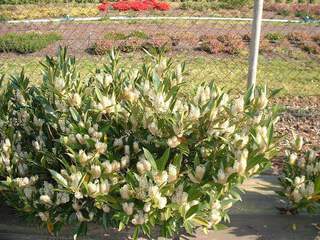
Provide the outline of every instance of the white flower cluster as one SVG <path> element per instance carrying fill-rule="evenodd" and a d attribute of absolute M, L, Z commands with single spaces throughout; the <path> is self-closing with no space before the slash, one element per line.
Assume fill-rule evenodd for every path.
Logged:
<path fill-rule="evenodd" d="M 319 198 L 319 194 L 320 190 L 318 184 L 316 183 L 320 181 L 320 158 L 319 153 L 311 149 L 305 151 L 303 147 L 304 142 L 303 138 L 294 134 L 293 138 L 287 151 L 287 158 L 286 162 L 284 166 L 283 173 L 282 177 L 280 178 L 280 182 L 284 190 L 278 194 L 282 197 L 286 198 L 291 208 L 297 209 L 304 208 L 311 211 L 320 204 Z"/>
<path fill-rule="evenodd" d="M 110 63 L 87 78 L 80 78 L 72 59 L 63 54 L 57 60 L 44 63 L 44 81 L 36 91 L 31 87 L 27 89 L 28 81 L 22 74 L 19 78 L 21 89 L 9 86 L 6 90 L 6 101 L 0 102 L 0 174 L 5 190 L 3 194 L 9 200 L 16 198 L 15 202 L 10 203 L 35 215 L 54 228 L 76 218 L 83 225 L 91 221 L 107 223 L 109 218 L 122 229 L 130 223 L 147 234 L 157 225 L 161 226 L 166 237 L 175 232 L 182 222 L 191 231 L 197 227 L 208 229 L 226 219 L 228 210 L 238 199 L 235 191 L 245 179 L 263 170 L 268 164 L 267 160 L 273 155 L 270 149 L 274 148 L 273 126 L 276 122 L 274 114 L 267 107 L 267 90 L 258 88 L 236 97 L 224 92 L 213 83 L 201 85 L 188 94 L 182 92 L 185 66 L 180 64 L 173 68 L 173 62 L 162 57 L 133 70 L 120 66 L 117 54 L 113 53 L 110 57 Z M 298 193 L 302 196 L 311 195 L 312 184 L 299 185 Z M 306 178 L 319 169 L 318 165 L 305 164 Z M 254 159 L 255 165 L 249 164 Z"/>

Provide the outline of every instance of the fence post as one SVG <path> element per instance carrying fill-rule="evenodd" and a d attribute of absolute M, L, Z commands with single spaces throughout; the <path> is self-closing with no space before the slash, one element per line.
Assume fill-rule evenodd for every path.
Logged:
<path fill-rule="evenodd" d="M 254 18 L 252 24 L 252 30 L 250 46 L 249 68 L 248 74 L 248 78 L 247 87 L 249 88 L 254 85 L 256 84 L 256 79 L 258 63 L 259 49 L 260 42 L 261 26 L 262 21 L 263 5 L 264 0 L 255 0 L 254 5 Z"/>

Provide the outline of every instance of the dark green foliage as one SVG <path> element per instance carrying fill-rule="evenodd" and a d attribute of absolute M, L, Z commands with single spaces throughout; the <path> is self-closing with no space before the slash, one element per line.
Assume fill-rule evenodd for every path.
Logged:
<path fill-rule="evenodd" d="M 60 35 L 56 33 L 40 33 L 32 32 L 30 33 L 8 33 L 4 35 L 0 36 L 0 52 L 14 52 L 23 54 L 28 53 L 32 53 L 40 50 L 46 47 L 50 44 L 57 41 L 62 39 Z"/>

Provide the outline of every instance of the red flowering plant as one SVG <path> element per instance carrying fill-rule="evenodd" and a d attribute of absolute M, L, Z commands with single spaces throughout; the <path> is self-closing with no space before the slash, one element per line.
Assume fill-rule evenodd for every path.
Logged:
<path fill-rule="evenodd" d="M 166 11 L 170 9 L 170 5 L 166 2 L 157 2 L 157 0 L 138 0 L 134 1 L 120 1 L 112 4 L 112 8 L 115 10 L 122 11 L 129 11 L 127 10 L 140 11 L 155 10 Z"/>
<path fill-rule="evenodd" d="M 100 12 L 106 12 L 107 11 L 109 7 L 109 3 L 105 2 L 101 2 L 98 6 L 99 7 L 97 7 Z"/>

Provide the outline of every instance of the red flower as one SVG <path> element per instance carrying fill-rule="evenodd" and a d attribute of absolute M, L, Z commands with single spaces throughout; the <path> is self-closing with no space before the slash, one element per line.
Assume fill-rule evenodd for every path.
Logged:
<path fill-rule="evenodd" d="M 112 6 L 115 10 L 122 11 L 126 11 L 130 10 L 131 7 L 130 6 L 128 2 L 126 1 L 118 1 L 120 2 L 113 3 Z"/>
<path fill-rule="evenodd" d="M 170 5 L 166 2 L 158 2 L 157 4 L 156 2 L 155 9 L 162 11 L 166 11 L 170 9 Z"/>
<path fill-rule="evenodd" d="M 109 4 L 104 2 L 102 2 L 102 3 L 98 5 L 98 10 L 102 12 L 108 11 L 107 10 L 109 6 Z"/>
<path fill-rule="evenodd" d="M 164 2 L 157 2 L 157 0 L 137 0 L 131 1 L 121 0 L 118 2 L 114 3 L 111 5 L 113 9 L 120 11 L 126 11 L 130 10 L 139 11 L 144 11 L 154 9 L 158 10 L 165 11 L 170 9 L 170 5 L 168 3 Z M 100 6 L 99 9 L 100 11 Z M 106 10 L 101 10 L 104 11 Z"/>
<path fill-rule="evenodd" d="M 133 2 L 130 3 L 130 8 L 135 11 L 143 11 L 148 10 L 150 9 L 150 5 L 146 3 L 137 1 Z"/>

